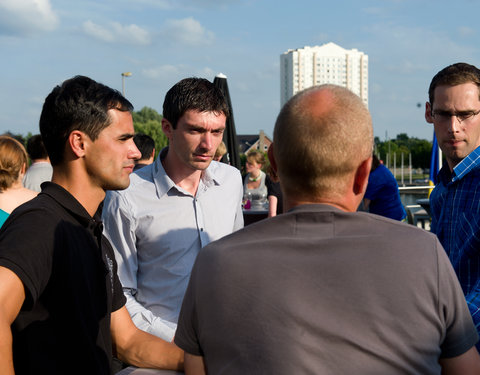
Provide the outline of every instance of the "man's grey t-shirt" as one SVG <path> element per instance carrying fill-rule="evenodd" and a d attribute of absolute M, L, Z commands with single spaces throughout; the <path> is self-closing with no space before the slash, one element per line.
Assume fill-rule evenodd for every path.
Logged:
<path fill-rule="evenodd" d="M 367 213 L 346 213 L 326 205 L 307 205 L 297 207 L 288 213 L 250 226 L 207 246 L 197 259 L 185 297 L 175 338 L 176 344 L 189 353 L 204 356 L 209 374 L 432 374 L 440 374 L 439 358 L 458 356 L 474 346 L 478 338 L 457 279 L 443 249 L 434 235 L 409 225 Z"/>

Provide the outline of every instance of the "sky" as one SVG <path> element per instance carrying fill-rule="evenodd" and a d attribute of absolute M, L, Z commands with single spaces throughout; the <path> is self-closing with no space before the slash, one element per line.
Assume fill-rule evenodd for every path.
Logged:
<path fill-rule="evenodd" d="M 383 140 L 395 138 L 398 133 L 405 133 L 411 137 L 432 140 L 433 128 L 424 120 L 424 109 L 429 85 L 433 75 L 446 66 L 461 60 L 480 67 L 480 30 L 478 26 L 480 4 L 474 0 L 338 0 L 334 1 L 306 0 L 66 0 L 0 0 L 0 134 L 9 131 L 15 134 L 38 133 L 38 121 L 44 99 L 55 86 L 76 75 L 85 75 L 122 92 L 122 73 L 131 72 L 132 76 L 124 78 L 126 96 L 138 111 L 146 105 L 161 113 L 165 92 L 182 78 L 196 76 L 212 80 L 219 72 L 227 75 L 237 134 L 253 134 L 263 130 L 271 138 L 276 117 L 280 109 L 280 55 L 288 50 L 333 42 L 347 49 L 356 48 L 369 56 L 369 106 L 372 116 L 375 136 Z"/>

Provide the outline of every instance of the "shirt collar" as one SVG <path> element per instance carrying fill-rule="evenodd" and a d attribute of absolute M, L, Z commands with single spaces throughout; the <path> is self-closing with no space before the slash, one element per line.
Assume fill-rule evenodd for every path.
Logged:
<path fill-rule="evenodd" d="M 480 147 L 478 147 L 468 155 L 459 163 L 453 168 L 453 172 L 451 175 L 451 181 L 454 182 L 461 179 L 466 175 L 472 170 L 480 167 Z"/>
<path fill-rule="evenodd" d="M 90 215 L 77 199 L 61 186 L 52 182 L 47 181 L 41 184 L 42 190 L 40 194 L 44 194 L 49 196 L 67 210 L 70 214 L 76 218 L 76 220 L 85 227 L 92 227 L 100 226 L 100 234 L 102 223 L 97 211 L 93 219 Z"/>
<path fill-rule="evenodd" d="M 155 184 L 158 196 L 160 198 L 166 194 L 170 189 L 174 188 L 180 191 L 184 192 L 184 190 L 177 186 L 167 174 L 163 166 L 162 161 L 166 156 L 168 151 L 168 147 L 164 147 L 160 152 L 152 167 L 152 178 Z M 222 184 L 222 178 L 216 172 L 218 168 L 217 162 L 212 161 L 207 169 L 202 172 L 199 188 L 200 189 L 202 185 L 205 190 L 212 186 Z"/>

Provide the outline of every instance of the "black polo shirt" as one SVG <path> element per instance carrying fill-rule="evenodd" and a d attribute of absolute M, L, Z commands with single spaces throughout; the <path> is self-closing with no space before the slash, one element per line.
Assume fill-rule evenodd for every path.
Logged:
<path fill-rule="evenodd" d="M 117 267 L 112 249 L 108 241 L 102 234 L 102 224 L 98 217 L 92 218 L 81 204 L 68 192 L 58 185 L 49 182 L 42 184 L 42 191 L 37 197 L 16 209 L 9 217 L 0 231 L 0 264 L 16 273 L 24 284 L 26 297 L 20 313 L 12 326 L 14 363 L 16 374 L 110 374 L 112 351 L 110 328 L 110 314 L 123 306 L 126 302 L 117 275 Z"/>

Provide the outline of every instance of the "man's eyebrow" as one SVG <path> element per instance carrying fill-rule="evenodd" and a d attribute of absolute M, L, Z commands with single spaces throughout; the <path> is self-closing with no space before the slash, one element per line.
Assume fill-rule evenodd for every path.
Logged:
<path fill-rule="evenodd" d="M 134 137 L 134 134 L 132 133 L 125 133 L 120 135 L 119 134 L 118 139 L 126 140 Z"/>

